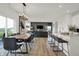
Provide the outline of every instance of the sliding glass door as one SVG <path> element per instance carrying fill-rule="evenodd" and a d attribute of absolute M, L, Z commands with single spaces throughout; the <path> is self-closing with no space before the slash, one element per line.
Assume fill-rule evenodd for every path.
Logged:
<path fill-rule="evenodd" d="M 0 40 L 2 40 L 3 34 L 4 33 L 7 35 L 5 36 L 11 35 L 14 31 L 14 20 L 13 19 L 1 16 L 0 17 Z"/>
<path fill-rule="evenodd" d="M 6 22 L 6 18 L 2 16 L 0 16 L 0 40 L 2 40 L 3 33 L 5 33 Z"/>
<path fill-rule="evenodd" d="M 14 20 L 10 18 L 7 18 L 7 34 L 10 35 L 14 32 Z"/>

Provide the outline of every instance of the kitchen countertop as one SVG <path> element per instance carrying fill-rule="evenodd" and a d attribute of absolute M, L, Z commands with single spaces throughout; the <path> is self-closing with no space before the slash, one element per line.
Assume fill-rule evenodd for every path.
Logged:
<path fill-rule="evenodd" d="M 69 41 L 70 39 L 70 35 L 63 34 L 59 33 L 54 33 L 52 34 L 58 37 L 63 39 L 64 40 Z"/>

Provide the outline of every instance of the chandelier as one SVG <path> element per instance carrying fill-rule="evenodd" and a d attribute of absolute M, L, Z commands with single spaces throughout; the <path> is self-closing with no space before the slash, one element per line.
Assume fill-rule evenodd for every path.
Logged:
<path fill-rule="evenodd" d="M 21 16 L 18 16 L 21 18 L 19 19 L 28 20 L 28 18 L 25 14 L 25 12 L 26 4 L 24 3 L 22 3 L 23 7 L 23 11 Z"/>

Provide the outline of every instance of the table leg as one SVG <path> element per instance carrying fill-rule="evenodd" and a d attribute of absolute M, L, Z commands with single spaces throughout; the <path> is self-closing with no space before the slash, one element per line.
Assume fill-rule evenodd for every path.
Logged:
<path fill-rule="evenodd" d="M 28 53 L 28 46 L 26 41 L 26 53 Z"/>

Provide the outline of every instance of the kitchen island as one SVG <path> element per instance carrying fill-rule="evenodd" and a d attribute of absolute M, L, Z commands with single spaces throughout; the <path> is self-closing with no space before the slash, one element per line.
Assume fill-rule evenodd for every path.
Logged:
<path fill-rule="evenodd" d="M 54 35 L 58 37 L 63 39 L 64 40 L 68 41 L 68 45 L 69 53 L 70 56 L 79 56 L 79 50 L 78 52 L 79 48 L 79 33 L 75 32 L 71 33 L 70 33 L 66 35 L 67 34 L 63 34 L 57 33 L 59 34 L 54 33 L 51 35 Z M 66 44 L 63 45 L 65 50 L 62 51 L 67 55 L 68 55 L 67 51 L 68 52 Z M 62 48 L 60 47 L 59 47 L 60 49 Z M 61 45 L 60 44 L 60 46 L 61 46 Z"/>

